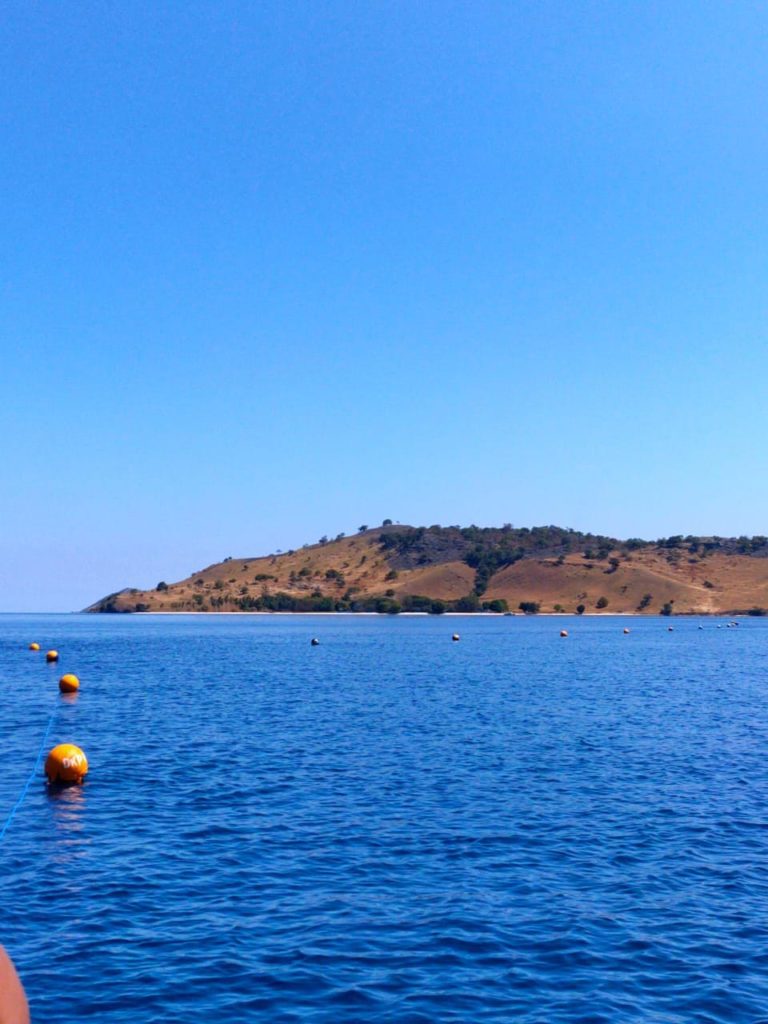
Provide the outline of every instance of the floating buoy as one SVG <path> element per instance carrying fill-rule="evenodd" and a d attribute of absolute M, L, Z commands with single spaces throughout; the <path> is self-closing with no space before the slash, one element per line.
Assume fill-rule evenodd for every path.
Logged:
<path fill-rule="evenodd" d="M 318 638 L 312 638 L 311 642 L 311 646 L 315 646 L 319 645 L 320 642 Z"/>
<path fill-rule="evenodd" d="M 668 627 L 668 631 L 673 631 L 674 629 L 674 627 L 670 626 Z"/>
<path fill-rule="evenodd" d="M 458 633 L 454 633 L 451 638 L 453 642 L 457 642 L 460 640 L 460 636 Z"/>
<path fill-rule="evenodd" d="M 626 635 L 630 633 L 630 629 L 625 627 L 622 632 Z"/>
<path fill-rule="evenodd" d="M 73 674 L 64 674 L 59 681 L 59 688 L 62 693 L 71 693 L 77 691 L 79 688 L 80 683 L 78 677 Z"/>
<path fill-rule="evenodd" d="M 54 662 L 58 661 L 59 655 L 57 651 L 53 650 L 49 650 L 46 654 L 46 662 Z"/>
<path fill-rule="evenodd" d="M 563 628 L 560 632 L 560 638 L 564 638 L 568 637 L 568 631 L 564 629 Z"/>
<path fill-rule="evenodd" d="M 37 642 L 33 642 L 29 644 L 29 650 L 32 651 L 38 651 L 40 650 L 40 646 Z"/>
<path fill-rule="evenodd" d="M 58 744 L 49 753 L 45 763 L 45 773 L 50 783 L 81 783 L 88 770 L 88 764 L 87 759 L 82 749 L 72 744 Z"/>

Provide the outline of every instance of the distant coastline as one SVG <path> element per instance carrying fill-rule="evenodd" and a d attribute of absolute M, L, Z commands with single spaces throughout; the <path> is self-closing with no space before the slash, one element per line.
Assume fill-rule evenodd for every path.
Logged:
<path fill-rule="evenodd" d="M 555 612 L 547 611 L 534 613 L 512 612 L 444 612 L 437 616 L 428 612 L 418 612 L 402 611 L 394 614 L 399 618 L 512 618 L 528 620 L 540 618 L 639 618 L 666 618 L 659 613 L 619 612 Z M 281 616 L 285 617 L 312 616 L 327 618 L 342 616 L 355 618 L 364 617 L 389 618 L 394 613 L 362 611 L 333 611 L 329 612 L 309 611 L 224 611 L 210 612 L 190 610 L 185 611 L 171 610 L 150 611 L 132 612 L 127 614 L 143 616 L 187 616 L 191 615 L 204 617 L 229 616 L 251 617 L 258 616 Z M 751 610 L 742 611 L 732 610 L 720 612 L 680 612 L 675 617 L 705 617 L 720 618 L 748 617 L 754 614 Z"/>
<path fill-rule="evenodd" d="M 385 521 L 380 528 L 361 527 L 355 536 L 336 535 L 294 550 L 250 558 L 226 558 L 171 584 L 162 580 L 151 589 L 126 588 L 102 598 L 84 610 L 93 613 L 234 614 L 407 614 L 692 615 L 764 615 L 768 610 L 768 537 L 701 537 L 679 535 L 654 541 L 624 540 L 552 526 L 528 528 L 500 527 L 411 527 Z"/>

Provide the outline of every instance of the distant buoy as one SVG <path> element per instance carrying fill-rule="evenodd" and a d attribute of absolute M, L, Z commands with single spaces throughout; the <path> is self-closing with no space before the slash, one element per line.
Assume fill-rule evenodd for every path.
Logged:
<path fill-rule="evenodd" d="M 40 650 L 40 646 L 37 642 L 33 642 L 29 644 L 29 650 L 32 651 L 38 651 Z"/>
<path fill-rule="evenodd" d="M 564 629 L 560 631 L 560 638 L 564 638 L 568 637 L 568 631 Z"/>
<path fill-rule="evenodd" d="M 460 636 L 458 633 L 454 633 L 451 638 L 453 642 L 457 642 L 460 640 Z"/>
<path fill-rule="evenodd" d="M 319 645 L 320 642 L 318 638 L 312 638 L 311 642 L 311 646 L 315 646 Z"/>
<path fill-rule="evenodd" d="M 630 629 L 625 627 L 622 632 L 626 635 L 630 633 Z"/>
<path fill-rule="evenodd" d="M 87 759 L 82 749 L 72 744 L 58 744 L 49 753 L 45 763 L 45 773 L 50 783 L 81 783 L 88 770 L 88 764 Z"/>
<path fill-rule="evenodd" d="M 62 693 L 70 693 L 75 692 L 79 689 L 80 683 L 78 677 L 73 674 L 64 674 L 59 681 L 59 688 Z"/>
<path fill-rule="evenodd" d="M 670 626 L 668 627 L 668 631 L 673 631 L 674 629 L 674 627 Z"/>
<path fill-rule="evenodd" d="M 58 661 L 59 655 L 57 651 L 53 650 L 49 650 L 46 654 L 46 662 L 54 662 Z"/>

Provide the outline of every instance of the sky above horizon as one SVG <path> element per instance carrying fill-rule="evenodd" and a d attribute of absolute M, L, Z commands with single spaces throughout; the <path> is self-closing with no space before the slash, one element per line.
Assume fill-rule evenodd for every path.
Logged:
<path fill-rule="evenodd" d="M 3 8 L 0 44 L 2 331 L 0 610 L 75 610 L 118 588 L 175 580 L 226 556 L 254 556 L 391 518 L 409 524 L 558 525 L 619 536 L 767 533 L 768 478 L 759 448 L 767 423 L 763 366 L 767 300 L 768 8 L 758 3 L 383 2 L 40 2 L 9 1 Z"/>

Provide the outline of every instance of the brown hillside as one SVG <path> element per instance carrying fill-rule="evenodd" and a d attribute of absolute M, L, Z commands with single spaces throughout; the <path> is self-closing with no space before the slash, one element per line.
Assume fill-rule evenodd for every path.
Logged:
<path fill-rule="evenodd" d="M 524 602 L 538 602 L 541 612 L 574 611 L 583 604 L 587 612 L 634 613 L 640 610 L 655 614 L 668 602 L 676 613 L 724 613 L 768 606 L 768 558 L 736 553 L 730 540 L 721 545 L 728 553 L 708 550 L 714 543 L 670 547 L 659 544 L 626 544 L 550 528 L 533 531 L 483 531 L 478 529 L 397 527 L 373 530 L 277 555 L 221 561 L 181 581 L 147 591 L 127 589 L 96 602 L 88 611 L 229 611 L 274 608 L 315 607 L 319 610 L 429 608 L 419 597 L 449 604 L 479 592 L 479 602 L 504 601 L 513 612 Z M 514 550 L 513 561 L 480 579 L 477 558 L 470 567 L 478 536 L 493 552 Z M 602 609 L 595 608 L 600 597 L 608 600 Z"/>
<path fill-rule="evenodd" d="M 400 598 L 406 595 L 423 595 L 444 600 L 457 600 L 470 592 L 474 586 L 475 572 L 463 562 L 454 561 L 441 565 L 399 572 L 397 580 L 388 584 L 395 590 L 395 597 Z"/>
<path fill-rule="evenodd" d="M 140 610 L 164 611 L 237 610 L 233 603 L 244 597 L 258 598 L 260 594 L 283 592 L 298 596 L 309 596 L 317 591 L 337 599 L 351 588 L 362 594 L 382 593 L 392 585 L 385 579 L 390 567 L 377 542 L 382 530 L 372 530 L 362 534 L 281 554 L 241 559 L 230 559 L 203 569 L 184 580 L 166 585 L 167 589 L 146 591 L 127 589 L 98 602 L 87 610 L 134 611 L 137 605 L 147 605 Z M 113 607 L 104 609 L 105 602 Z"/>
<path fill-rule="evenodd" d="M 613 572 L 604 562 L 586 561 L 580 556 L 568 556 L 561 566 L 553 560 L 524 560 L 497 573 L 492 579 L 485 598 L 505 598 L 511 608 L 517 608 L 521 601 L 540 601 L 542 611 L 554 611 L 556 604 L 571 612 L 581 603 L 592 613 L 600 597 L 608 598 L 605 613 L 635 613 L 646 594 L 652 597 L 645 610 L 657 614 L 665 603 L 672 602 L 675 613 L 714 613 L 768 606 L 768 564 L 766 560 L 736 555 L 714 555 L 692 564 L 685 559 L 675 565 L 663 554 L 654 549 L 634 554 L 631 561 L 622 561 Z"/>

